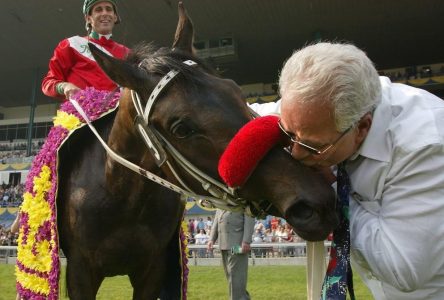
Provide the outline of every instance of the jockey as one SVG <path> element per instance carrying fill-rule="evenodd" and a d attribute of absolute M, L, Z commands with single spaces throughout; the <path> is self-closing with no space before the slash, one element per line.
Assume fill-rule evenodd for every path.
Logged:
<path fill-rule="evenodd" d="M 83 11 L 85 19 L 88 36 L 84 37 L 76 36 L 62 40 L 54 50 L 54 54 L 49 63 L 49 70 L 42 83 L 42 90 L 45 95 L 62 100 L 67 98 L 76 92 L 87 87 L 93 87 L 99 90 L 114 90 L 117 86 L 101 69 L 97 64 L 91 54 L 87 45 L 88 42 L 94 43 L 103 51 L 117 58 L 124 58 L 129 52 L 128 48 L 112 40 L 111 38 L 114 25 L 120 23 L 120 18 L 117 12 L 116 0 L 105 1 L 95 0 L 85 0 L 83 7 Z M 18 232 L 19 213 L 11 228 L 11 232 Z"/>
<path fill-rule="evenodd" d="M 83 12 L 86 24 L 87 36 L 75 36 L 62 40 L 57 46 L 49 63 L 49 70 L 42 83 L 42 90 L 45 95 L 56 98 L 64 101 L 81 89 L 88 87 L 93 87 L 98 90 L 106 90 L 111 91 L 118 87 L 112 80 L 108 78 L 95 61 L 90 52 L 88 47 L 88 43 L 93 43 L 104 52 L 116 58 L 122 59 L 126 57 L 129 51 L 127 47 L 112 40 L 112 32 L 114 25 L 120 23 L 121 20 L 117 10 L 117 0 L 85 0 L 83 6 Z"/>

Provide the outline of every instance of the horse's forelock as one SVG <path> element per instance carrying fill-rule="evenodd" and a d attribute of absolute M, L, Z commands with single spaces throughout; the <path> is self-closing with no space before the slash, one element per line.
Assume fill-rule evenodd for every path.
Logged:
<path fill-rule="evenodd" d="M 203 78 L 202 71 L 215 75 L 214 71 L 210 68 L 200 59 L 187 53 L 177 49 L 173 49 L 165 47 L 158 47 L 151 43 L 142 42 L 135 46 L 132 50 L 127 59 L 127 62 L 136 65 L 138 65 L 149 73 L 163 76 L 173 69 L 179 71 L 184 79 L 187 81 L 196 82 Z M 182 63 L 187 60 L 193 60 L 198 64 L 198 68 Z"/>
<path fill-rule="evenodd" d="M 150 43 L 146 42 L 143 42 L 136 44 L 131 50 L 126 60 L 128 62 L 132 64 L 138 64 L 144 59 L 153 55 L 159 48 L 158 46 L 151 42 Z"/>

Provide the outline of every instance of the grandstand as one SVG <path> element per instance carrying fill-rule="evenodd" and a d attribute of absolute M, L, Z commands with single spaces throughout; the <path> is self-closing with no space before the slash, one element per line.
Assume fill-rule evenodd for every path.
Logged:
<path fill-rule="evenodd" d="M 444 99 L 444 40 L 441 36 L 441 17 L 444 13 L 444 7 L 441 0 L 430 0 L 426 4 L 412 0 L 404 1 L 401 7 L 395 0 L 386 2 L 325 0 L 315 2 L 308 0 L 259 1 L 229 0 L 216 4 L 211 0 L 187 2 L 186 6 L 196 28 L 195 46 L 198 54 L 224 77 L 231 78 L 241 85 L 245 97 L 248 102 L 266 102 L 278 99 L 276 82 L 283 63 L 293 50 L 311 42 L 324 39 L 350 41 L 365 50 L 383 75 L 389 76 L 393 81 L 405 83 L 426 89 Z M 0 47 L 0 55 L 5 58 L 0 69 L 0 181 L 11 188 L 24 183 L 33 157 L 41 146 L 50 128 L 59 103 L 44 96 L 40 90 L 40 84 L 55 46 L 62 38 L 83 32 L 83 23 L 79 1 L 66 1 L 44 0 L 23 4 L 8 0 L 0 12 L 1 25 L 9 30 L 1 37 L 9 47 Z M 170 45 L 177 17 L 177 1 L 153 1 L 144 3 L 119 2 L 119 12 L 123 21 L 115 30 L 116 39 L 131 47 L 141 40 L 155 41 L 157 45 Z M 205 215 L 205 212 L 196 207 L 192 210 L 195 215 Z"/>

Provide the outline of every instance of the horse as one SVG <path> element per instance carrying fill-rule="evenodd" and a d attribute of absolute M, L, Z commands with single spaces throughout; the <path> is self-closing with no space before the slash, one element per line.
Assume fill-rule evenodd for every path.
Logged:
<path fill-rule="evenodd" d="M 136 173 L 119 163 L 109 155 L 87 126 L 75 132 L 59 151 L 59 182 L 57 198 L 57 217 L 60 246 L 67 259 L 66 281 L 69 299 L 94 299 L 104 278 L 119 275 L 128 275 L 133 289 L 133 299 L 179 299 L 181 295 L 169 280 L 175 275 L 173 266 L 179 259 L 178 236 L 184 211 L 184 197 L 163 185 L 145 178 L 143 172 Z M 211 182 L 220 180 L 217 169 L 219 158 L 237 131 L 253 118 L 239 87 L 234 81 L 220 77 L 193 54 L 193 25 L 183 5 L 179 3 L 179 19 L 172 48 L 158 47 L 148 44 L 135 47 L 125 61 L 112 58 L 90 44 L 90 49 L 96 61 L 110 78 L 123 87 L 117 111 L 107 115 L 93 123 L 97 131 L 111 149 L 125 159 L 183 189 L 212 199 L 216 197 L 179 162 L 176 154 L 153 147 L 153 143 L 176 149 L 179 155 L 193 164 L 192 170 L 200 169 Z M 243 199 L 240 206 L 252 205 L 263 212 L 285 218 L 302 238 L 309 240 L 323 240 L 337 224 L 334 194 L 330 186 L 320 174 L 296 161 L 281 147 L 274 147 L 262 160 L 244 185 L 237 190 L 237 199 Z M 154 89 L 162 89 L 155 102 L 148 100 Z M 142 137 L 141 132 L 157 136 L 157 142 Z M 151 105 L 149 112 L 141 116 L 145 111 L 135 103 L 145 106 Z M 215 204 L 236 201 L 232 196 Z M 161 80 L 169 80 L 163 89 L 158 87 Z"/>

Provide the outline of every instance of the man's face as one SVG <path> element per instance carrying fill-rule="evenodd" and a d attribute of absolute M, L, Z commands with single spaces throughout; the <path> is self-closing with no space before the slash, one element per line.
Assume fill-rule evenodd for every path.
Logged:
<path fill-rule="evenodd" d="M 291 152 L 293 157 L 306 165 L 316 167 L 329 167 L 337 164 L 345 160 L 355 153 L 363 140 L 363 138 L 358 125 L 350 128 L 346 131 L 340 133 L 336 130 L 332 106 L 325 104 L 302 104 L 295 101 L 286 101 L 283 97 L 281 109 L 281 126 L 293 140 L 298 142 L 291 142 Z M 319 150 L 318 153 L 308 148 Z"/>
<path fill-rule="evenodd" d="M 104 35 L 111 34 L 116 21 L 117 21 L 117 16 L 111 3 L 106 1 L 102 1 L 97 3 L 91 8 L 90 15 L 84 16 L 87 23 L 91 24 L 93 31 L 100 34 Z"/>

